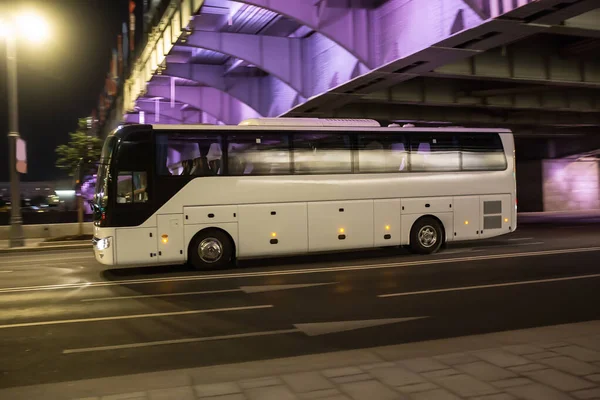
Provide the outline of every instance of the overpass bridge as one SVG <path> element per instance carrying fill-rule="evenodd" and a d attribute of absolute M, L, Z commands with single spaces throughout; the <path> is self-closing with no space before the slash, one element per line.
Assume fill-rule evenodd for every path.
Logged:
<path fill-rule="evenodd" d="M 599 148 L 600 106 L 600 0 L 164 0 L 161 15 L 149 34 L 144 48 L 133 64 L 106 128 L 112 128 L 123 122 L 190 124 L 198 123 L 236 124 L 245 119 L 259 117 L 328 117 L 371 118 L 383 123 L 408 122 L 420 124 L 509 127 L 517 134 L 519 160 L 536 162 L 541 188 L 544 177 L 540 160 L 589 152 Z"/>

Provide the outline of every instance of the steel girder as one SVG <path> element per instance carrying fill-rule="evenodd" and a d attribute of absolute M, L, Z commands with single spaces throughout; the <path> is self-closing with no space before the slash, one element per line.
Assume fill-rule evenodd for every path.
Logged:
<path fill-rule="evenodd" d="M 593 60 L 579 60 L 575 58 L 569 58 L 559 57 L 556 51 L 550 49 L 522 48 L 514 46 L 503 49 L 493 49 L 456 62 L 439 67 L 428 73 L 422 74 L 428 76 L 441 76 L 472 79 L 497 80 L 525 83 L 578 87 L 600 88 L 600 62 Z"/>
<path fill-rule="evenodd" d="M 330 114 L 322 114 L 318 116 L 344 118 L 369 118 L 378 120 L 395 121 L 399 120 L 406 121 L 430 121 L 447 122 L 455 124 L 470 124 L 481 125 L 510 126 L 514 125 L 519 126 L 584 126 L 589 125 L 600 126 L 600 113 L 592 113 L 565 112 L 532 110 L 497 110 L 468 107 L 452 107 L 404 105 L 364 103 L 349 104 Z"/>
<path fill-rule="evenodd" d="M 293 89 L 282 81 L 272 76 L 256 76 L 240 77 L 227 75 L 227 66 L 221 65 L 189 64 L 168 64 L 162 75 L 181 78 L 215 88 L 230 95 L 249 106 L 263 116 L 277 115 L 306 100 Z"/>
<path fill-rule="evenodd" d="M 375 67 L 372 43 L 370 39 L 372 29 L 370 11 L 362 0 L 336 0 L 334 5 L 330 6 L 331 1 L 297 0 L 241 0 L 241 2 L 263 8 L 291 18 L 325 36 L 340 46 L 354 56 L 356 60 L 371 68 Z"/>
<path fill-rule="evenodd" d="M 234 125 L 245 119 L 262 117 L 258 111 L 230 95 L 215 88 L 206 86 L 177 86 L 175 89 L 175 100 L 187 104 L 196 109 L 203 111 L 226 124 L 230 124 Z M 159 98 L 167 101 L 171 100 L 171 87 L 166 85 L 154 85 L 150 84 L 147 89 L 146 96 L 152 98 Z"/>
<path fill-rule="evenodd" d="M 469 90 L 465 88 L 465 82 L 449 79 L 418 78 L 403 83 L 388 89 L 371 93 L 362 97 L 360 101 L 364 102 L 388 104 L 420 104 L 424 106 L 477 107 L 508 109 L 534 109 L 550 111 L 585 112 L 600 112 L 600 91 L 586 90 L 575 90 L 567 91 L 556 87 L 534 86 L 515 86 L 510 88 L 483 90 Z"/>
<path fill-rule="evenodd" d="M 358 76 L 369 71 L 367 66 L 357 61 L 354 56 L 322 35 L 316 34 L 304 39 L 272 36 L 233 33 L 196 31 L 187 37 L 183 45 L 211 50 L 221 53 L 249 62 L 284 82 L 305 98 L 317 95 Z"/>

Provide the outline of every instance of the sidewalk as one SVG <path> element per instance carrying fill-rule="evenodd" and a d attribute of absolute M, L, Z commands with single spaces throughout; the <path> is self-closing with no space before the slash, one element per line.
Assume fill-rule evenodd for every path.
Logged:
<path fill-rule="evenodd" d="M 39 238 L 34 239 L 26 239 L 24 247 L 9 248 L 9 240 L 0 240 L 0 254 L 43 251 L 72 249 L 91 249 L 91 241 L 87 240 L 80 240 L 56 242 L 45 242 L 45 239 Z"/>
<path fill-rule="evenodd" d="M 364 400 L 408 399 L 423 400 L 479 399 L 494 400 L 522 399 L 541 400 L 564 399 L 600 399 L 600 321 L 586 322 L 382 347 L 253 362 L 124 376 L 0 390 L 0 398 L 15 400 L 23 399 L 150 400 L 289 400 L 293 399 Z M 167 345 L 163 351 L 168 355 L 169 349 Z"/>

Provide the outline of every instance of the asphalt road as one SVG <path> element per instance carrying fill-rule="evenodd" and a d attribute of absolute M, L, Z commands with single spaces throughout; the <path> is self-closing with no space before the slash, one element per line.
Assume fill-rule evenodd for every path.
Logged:
<path fill-rule="evenodd" d="M 491 240 L 451 246 L 434 256 L 416 256 L 399 249 L 247 262 L 230 271 L 200 273 L 181 267 L 165 267 L 108 269 L 96 263 L 90 250 L 0 255 L 0 388 L 172 369 L 212 365 L 409 342 L 597 319 L 600 315 L 600 225 L 597 220 L 546 220 L 520 226 L 516 233 Z"/>

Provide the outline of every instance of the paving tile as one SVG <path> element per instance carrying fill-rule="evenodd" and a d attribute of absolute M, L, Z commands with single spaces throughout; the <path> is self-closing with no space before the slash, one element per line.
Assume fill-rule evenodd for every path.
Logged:
<path fill-rule="evenodd" d="M 592 374 L 584 377 L 589 380 L 595 382 L 599 382 L 600 384 L 600 374 Z"/>
<path fill-rule="evenodd" d="M 196 395 L 199 397 L 203 397 L 223 395 L 231 394 L 240 393 L 241 391 L 238 385 L 234 382 L 223 382 L 225 383 L 205 384 L 196 385 L 195 388 Z"/>
<path fill-rule="evenodd" d="M 283 381 L 288 384 L 294 392 L 298 393 L 309 392 L 317 390 L 328 389 L 334 388 L 332 384 L 320 374 L 317 372 L 305 372 L 301 373 L 296 373 L 282 376 Z"/>
<path fill-rule="evenodd" d="M 600 397 L 600 388 L 593 388 L 595 389 L 590 389 L 573 392 L 573 394 L 576 398 L 581 399 L 599 399 Z"/>
<path fill-rule="evenodd" d="M 189 385 L 184 387 L 173 388 L 152 390 L 148 392 L 148 396 L 150 400 L 170 400 L 174 399 L 181 400 L 196 400 L 193 389 Z"/>
<path fill-rule="evenodd" d="M 547 358 L 550 358 L 555 357 L 560 355 L 560 354 L 550 351 L 543 351 L 545 352 L 531 354 L 525 355 L 525 357 L 531 360 L 535 361 Z"/>
<path fill-rule="evenodd" d="M 501 394 L 497 394 L 482 396 L 474 397 L 469 400 L 513 400 L 516 398 L 515 397 L 509 394 L 505 393 L 499 393 Z"/>
<path fill-rule="evenodd" d="M 514 372 L 520 373 L 525 372 L 543 369 L 547 369 L 547 366 L 537 363 L 531 363 L 533 364 L 529 364 L 518 366 L 512 367 L 508 367 L 508 369 Z"/>
<path fill-rule="evenodd" d="M 521 399 L 528 400 L 572 400 L 572 397 L 569 396 L 550 387 L 539 384 L 534 384 L 530 385 L 518 386 L 507 388 L 505 390 L 510 393 Z"/>
<path fill-rule="evenodd" d="M 402 366 L 414 372 L 425 372 L 437 370 L 446 369 L 448 366 L 437 361 L 432 358 L 422 357 L 424 358 L 418 358 L 399 361 L 398 365 Z"/>
<path fill-rule="evenodd" d="M 239 382 L 239 386 L 243 389 L 250 389 L 264 387 L 281 385 L 282 383 L 280 379 L 276 377 L 263 377 L 260 378 L 245 380 Z"/>
<path fill-rule="evenodd" d="M 349 375 L 330 378 L 331 381 L 338 385 L 344 383 L 363 381 L 368 380 L 372 380 L 373 378 L 372 376 L 367 373 L 362 373 L 364 374 Z"/>
<path fill-rule="evenodd" d="M 544 370 L 534 371 L 523 373 L 523 374 L 535 380 L 563 391 L 571 391 L 589 388 L 595 386 L 593 383 L 557 370 L 551 369 Z"/>
<path fill-rule="evenodd" d="M 460 400 L 460 398 L 453 394 L 443 389 L 437 389 L 430 391 L 417 393 L 412 395 L 411 397 L 416 400 Z"/>
<path fill-rule="evenodd" d="M 592 364 L 577 360 L 570 357 L 563 356 L 561 357 L 557 357 L 540 360 L 540 362 L 551 366 L 562 371 L 576 375 L 588 375 L 600 372 L 600 368 Z"/>
<path fill-rule="evenodd" d="M 378 363 L 364 365 L 361 365 L 360 368 L 365 371 L 372 370 L 370 369 L 377 368 L 388 367 L 392 367 L 396 366 L 396 364 L 392 362 L 382 362 Z"/>
<path fill-rule="evenodd" d="M 460 371 L 459 371 L 455 369 L 449 368 L 447 369 L 427 372 L 420 374 L 424 377 L 428 379 L 433 379 L 442 377 L 447 376 L 460 374 Z"/>
<path fill-rule="evenodd" d="M 439 361 L 450 366 L 458 364 L 464 364 L 479 361 L 479 359 L 472 355 L 467 353 L 452 353 L 447 355 L 436 356 L 433 358 Z"/>
<path fill-rule="evenodd" d="M 499 388 L 503 388 L 528 384 L 530 384 L 534 382 L 529 379 L 525 378 L 513 378 L 509 379 L 506 379 L 493 382 L 491 383 L 495 386 Z"/>
<path fill-rule="evenodd" d="M 492 349 L 490 350 L 485 350 L 481 351 L 473 352 L 473 354 L 483 360 L 491 363 L 500 367 L 507 367 L 528 364 L 530 363 L 530 361 L 522 357 L 503 350 L 497 349 Z"/>
<path fill-rule="evenodd" d="M 337 395 L 341 394 L 341 392 L 337 389 L 324 389 L 322 390 L 317 390 L 309 392 L 303 393 L 298 393 L 297 396 L 301 399 L 317 399 L 330 398 Z"/>
<path fill-rule="evenodd" d="M 397 387 L 395 388 L 398 390 L 403 393 L 415 393 L 425 391 L 430 391 L 439 388 L 438 386 L 431 383 L 418 383 L 420 384 L 415 384 Z"/>
<path fill-rule="evenodd" d="M 289 389 L 284 386 L 275 386 L 259 387 L 251 388 L 245 391 L 245 392 L 249 400 L 294 400 L 299 399 Z"/>
<path fill-rule="evenodd" d="M 516 374 L 508 370 L 504 369 L 483 361 L 476 362 L 462 365 L 457 365 L 455 368 L 470 375 L 478 379 L 486 381 L 494 381 L 518 376 Z"/>
<path fill-rule="evenodd" d="M 243 394 L 239 393 L 237 394 L 232 394 L 220 396 L 217 396 L 203 397 L 202 400 L 247 400 L 247 399 Z"/>
<path fill-rule="evenodd" d="M 356 382 L 343 384 L 340 386 L 341 390 L 355 400 L 371 400 L 375 399 L 380 400 L 397 400 L 402 397 L 402 395 L 385 386 L 381 383 L 373 380 L 368 381 Z"/>
<path fill-rule="evenodd" d="M 581 361 L 600 361 L 600 352 L 579 346 L 576 345 L 554 348 L 552 351 L 575 358 Z"/>
<path fill-rule="evenodd" d="M 329 378 L 334 377 L 349 375 L 351 375 L 360 374 L 364 372 L 359 368 L 355 367 L 346 367 L 342 368 L 329 369 L 322 371 L 323 375 Z"/>
<path fill-rule="evenodd" d="M 370 371 L 370 374 L 384 383 L 393 386 L 402 386 L 410 384 L 425 383 L 426 381 L 421 377 L 417 374 L 400 367 L 386 367 L 384 368 L 377 368 Z"/>
<path fill-rule="evenodd" d="M 131 392 L 133 393 L 118 394 L 114 395 L 104 396 L 100 399 L 103 400 L 131 400 L 146 399 L 146 393 L 144 392 Z"/>
<path fill-rule="evenodd" d="M 468 397 L 497 393 L 499 391 L 492 386 L 467 375 L 455 375 L 453 376 L 448 376 L 439 378 L 434 381 L 439 384 L 461 396 Z"/>
<path fill-rule="evenodd" d="M 518 345 L 504 346 L 503 349 L 517 355 L 531 354 L 536 353 L 543 352 L 544 350 L 543 348 L 536 346 L 527 344 L 525 345 Z"/>
<path fill-rule="evenodd" d="M 579 337 L 568 340 L 573 343 L 581 346 L 587 348 L 595 350 L 600 351 L 600 335 L 595 335 L 593 336 Z"/>
<path fill-rule="evenodd" d="M 545 349 L 551 349 L 557 347 L 562 347 L 570 345 L 570 343 L 566 342 L 540 342 L 542 343 L 537 343 L 536 345 Z"/>

